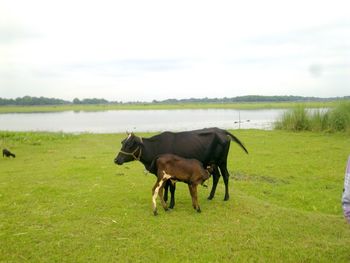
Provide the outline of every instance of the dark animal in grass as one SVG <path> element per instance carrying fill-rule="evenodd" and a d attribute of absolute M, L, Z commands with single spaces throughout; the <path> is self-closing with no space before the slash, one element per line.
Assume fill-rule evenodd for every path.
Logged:
<path fill-rule="evenodd" d="M 193 207 L 197 212 L 201 212 L 201 210 L 198 201 L 197 192 L 197 188 L 198 184 L 203 184 L 209 177 L 212 171 L 210 166 L 207 167 L 207 170 L 203 168 L 202 163 L 195 159 L 187 159 L 171 154 L 165 154 L 158 157 L 153 161 L 151 169 L 157 169 L 157 180 L 152 190 L 152 195 L 153 211 L 154 215 L 157 215 L 156 199 L 158 194 L 161 201 L 162 205 L 165 210 L 168 210 L 167 206 L 163 198 L 163 186 L 166 181 L 170 181 L 173 183 L 177 181 L 183 182 L 188 184 L 189 189 L 192 199 L 192 203 Z"/>
<path fill-rule="evenodd" d="M 149 138 L 143 138 L 136 136 L 132 133 L 128 134 L 127 138 L 122 141 L 122 147 L 114 161 L 116 164 L 121 165 L 126 162 L 137 160 L 141 162 L 150 173 L 157 175 L 157 170 L 151 167 L 152 162 L 158 155 L 169 153 L 177 155 L 184 158 L 197 159 L 206 167 L 214 163 L 213 178 L 213 185 L 208 200 L 214 197 L 221 171 L 225 185 L 225 195 L 224 200 L 229 200 L 229 194 L 228 189 L 229 173 L 227 167 L 227 158 L 231 140 L 235 141 L 246 153 L 249 153 L 239 139 L 227 131 L 217 128 L 207 128 L 205 129 L 173 133 L 175 132 L 164 132 Z M 171 198 L 169 208 L 173 208 L 175 204 L 175 186 L 167 181 L 165 185 L 165 189 L 164 200 L 167 201 L 167 190 L 170 186 Z"/>
<path fill-rule="evenodd" d="M 17 156 L 13 153 L 12 153 L 7 149 L 3 149 L 2 154 L 3 152 L 3 159 L 6 155 L 6 157 L 11 157 L 15 158 Z"/>

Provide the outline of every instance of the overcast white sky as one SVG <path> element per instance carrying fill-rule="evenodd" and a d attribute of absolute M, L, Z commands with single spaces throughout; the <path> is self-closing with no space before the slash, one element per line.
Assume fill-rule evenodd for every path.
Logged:
<path fill-rule="evenodd" d="M 67 99 L 95 97 L 121 101 L 147 101 L 171 98 L 233 97 L 244 95 L 293 95 L 327 97 L 350 95 L 350 2 L 346 0 L 297 0 L 195 1 L 187 0 L 168 1 L 164 0 L 120 1 L 95 0 L 87 1 L 62 0 L 58 1 L 38 0 L 25 1 L 15 0 L 0 0 L 0 98 L 13 98 L 25 96 L 41 96 Z"/>

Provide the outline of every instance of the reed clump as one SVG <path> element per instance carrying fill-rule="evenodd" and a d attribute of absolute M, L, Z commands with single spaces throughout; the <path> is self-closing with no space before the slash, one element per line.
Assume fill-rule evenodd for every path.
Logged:
<path fill-rule="evenodd" d="M 275 123 L 275 129 L 281 130 L 300 131 L 312 131 L 335 132 L 350 132 L 350 100 L 345 102 L 341 102 L 333 108 L 329 109 L 308 109 L 304 106 L 300 105 L 284 113 Z"/>

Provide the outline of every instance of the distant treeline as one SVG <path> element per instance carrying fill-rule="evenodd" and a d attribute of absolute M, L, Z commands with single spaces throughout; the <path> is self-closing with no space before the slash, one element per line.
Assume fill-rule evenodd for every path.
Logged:
<path fill-rule="evenodd" d="M 73 104 L 109 104 L 110 102 L 104 99 L 99 99 L 95 98 L 91 99 L 86 99 L 80 100 L 77 98 L 76 97 L 73 101 Z"/>
<path fill-rule="evenodd" d="M 51 98 L 39 97 L 35 97 L 25 96 L 25 97 L 13 99 L 8 99 L 0 98 L 0 105 L 19 105 L 23 106 L 34 105 L 58 105 L 67 104 L 71 103 L 71 102 L 59 99 Z"/>
<path fill-rule="evenodd" d="M 21 98 L 12 99 L 8 99 L 0 98 L 0 105 L 16 105 L 20 106 L 43 105 L 58 105 L 81 104 L 172 104 L 195 103 L 223 103 L 221 104 L 230 103 L 259 102 L 299 102 L 322 101 L 328 101 L 350 99 L 350 96 L 325 98 L 313 97 L 291 96 L 269 96 L 250 95 L 246 96 L 241 96 L 229 98 L 226 97 L 222 98 L 200 98 L 178 99 L 154 100 L 150 103 L 151 102 L 125 102 L 109 101 L 105 99 L 91 98 L 93 99 L 81 99 L 76 98 L 72 101 L 63 100 L 61 99 L 41 97 L 35 97 L 25 96 Z"/>
<path fill-rule="evenodd" d="M 204 98 L 196 99 L 198 98 L 182 99 L 169 99 L 161 101 L 153 100 L 152 104 L 153 103 L 165 104 L 188 103 L 230 103 L 253 102 L 297 102 L 320 101 L 330 101 L 344 99 L 350 99 L 350 96 L 340 97 L 325 98 L 313 97 L 291 96 L 271 96 L 249 95 L 246 96 L 241 96 L 229 98 L 226 97 L 222 98 Z"/>
<path fill-rule="evenodd" d="M 73 101 L 69 101 L 60 99 L 53 98 L 39 97 L 35 97 L 25 96 L 25 97 L 13 99 L 8 99 L 0 98 L 0 105 L 14 105 L 23 106 L 44 105 L 59 105 L 80 104 L 106 104 L 111 103 L 106 100 L 104 99 L 99 99 L 95 98 L 91 99 L 84 99 L 80 100 L 76 97 Z"/>

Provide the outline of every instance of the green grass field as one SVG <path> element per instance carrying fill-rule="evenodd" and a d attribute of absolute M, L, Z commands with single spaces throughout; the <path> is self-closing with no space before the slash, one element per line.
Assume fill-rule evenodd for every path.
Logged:
<path fill-rule="evenodd" d="M 350 151 L 350 137 L 345 134 L 330 134 L 303 132 L 241 130 L 232 132 L 244 142 L 251 154 L 247 155 L 232 142 L 229 156 L 230 184 L 230 201 L 223 202 L 224 186 L 220 179 L 215 198 L 211 201 L 207 201 L 211 185 L 211 179 L 208 188 L 199 187 L 199 202 L 203 213 L 198 213 L 192 208 L 187 186 L 181 183 L 177 184 L 175 209 L 169 212 L 163 211 L 158 201 L 159 216 L 152 216 L 151 189 L 155 181 L 155 175 L 145 174 L 141 163 L 135 162 L 116 167 L 113 160 L 120 147 L 123 134 L 91 134 L 73 135 L 58 133 L 18 133 L 0 132 L 0 146 L 8 148 L 18 154 L 16 159 L 0 158 L 0 262 L 350 262 L 350 227 L 343 218 L 340 202 L 346 162 Z M 152 134 L 137 134 L 147 137 Z"/>
<path fill-rule="evenodd" d="M 91 105 L 64 105 L 42 106 L 0 106 L 0 113 L 10 113 L 14 112 L 18 113 L 23 112 L 45 112 L 68 111 L 93 111 L 116 110 L 154 110 L 177 109 L 242 109 L 240 110 L 260 109 L 293 108 L 301 104 L 309 108 L 315 108 L 334 107 L 339 101 L 329 101 L 327 102 L 307 102 L 303 103 L 291 102 L 273 102 L 239 103 L 189 103 L 167 104 L 113 104 Z"/>

